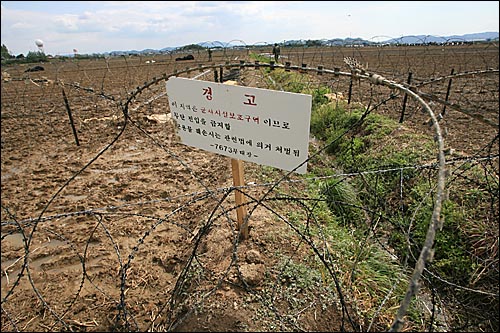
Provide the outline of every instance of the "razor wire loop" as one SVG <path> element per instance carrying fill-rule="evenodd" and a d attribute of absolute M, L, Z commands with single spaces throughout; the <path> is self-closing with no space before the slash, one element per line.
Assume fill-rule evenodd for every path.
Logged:
<path fill-rule="evenodd" d="M 443 148 L 443 141 L 439 124 L 439 115 L 435 116 L 429 105 L 425 103 L 424 99 L 432 100 L 433 96 L 427 95 L 417 89 L 428 84 L 434 83 L 438 80 L 446 80 L 452 76 L 454 77 L 478 74 L 498 73 L 498 70 L 493 69 L 449 75 L 431 81 L 423 82 L 414 86 L 397 83 L 386 79 L 382 75 L 368 73 L 354 58 L 346 58 L 346 63 L 352 72 L 341 72 L 339 67 L 332 70 L 324 69 L 322 65 L 315 68 L 311 68 L 304 64 L 300 66 L 293 66 L 288 62 L 283 65 L 274 63 L 270 64 L 260 63 L 256 60 L 254 64 L 246 63 L 242 60 L 237 63 L 231 63 L 227 62 L 224 64 L 207 66 L 199 65 L 195 68 L 189 68 L 179 71 L 175 70 L 173 74 L 164 74 L 160 78 L 155 77 L 151 80 L 138 87 L 127 95 L 127 100 L 119 103 L 122 109 L 126 120 L 130 120 L 129 105 L 136 101 L 136 98 L 151 86 L 167 80 L 171 77 L 194 72 L 195 70 L 201 72 L 195 78 L 199 77 L 208 73 L 213 69 L 215 70 L 225 68 L 229 69 L 234 68 L 244 69 L 245 68 L 269 68 L 272 70 L 278 68 L 283 68 L 287 71 L 293 70 L 301 73 L 314 72 L 319 75 L 332 74 L 335 76 L 344 76 L 367 81 L 372 84 L 385 86 L 398 91 L 403 92 L 413 97 L 431 117 L 432 122 L 436 135 L 436 139 L 438 146 L 438 162 L 420 166 L 410 166 L 402 168 L 395 168 L 383 170 L 365 171 L 357 173 L 344 174 L 347 175 L 357 175 L 371 172 L 376 173 L 388 172 L 398 170 L 402 173 L 404 168 L 430 168 L 438 170 L 437 191 L 435 202 L 435 207 L 441 208 L 441 204 L 446 195 L 442 192 L 445 185 L 446 171 L 444 166 L 455 163 L 452 159 L 445 162 Z M 98 208 L 75 212 L 42 217 L 44 210 L 37 219 L 32 219 L 17 221 L 13 216 L 13 221 L 2 222 L 2 226 L 14 223 L 23 235 L 25 251 L 29 251 L 28 244 L 38 223 L 58 218 L 79 215 L 84 215 L 102 217 L 102 214 L 112 214 L 117 208 L 124 207 L 128 205 L 113 206 L 102 208 Z M 426 271 L 425 264 L 432 254 L 431 249 L 435 230 L 440 227 L 442 222 L 439 211 L 434 210 L 424 246 L 414 272 L 409 288 L 405 297 L 405 301 L 412 297 L 418 290 L 418 282 L 423 270 Z M 120 264 L 122 275 L 122 289 L 121 298 L 118 307 L 123 313 L 123 318 L 128 329 L 129 327 L 129 315 L 127 311 L 124 296 L 124 291 L 127 267 L 130 267 L 130 263 L 133 258 L 134 253 L 138 251 L 138 246 L 136 246 L 131 253 L 127 264 L 123 265 L 119 252 L 117 253 Z M 67 324 L 62 319 L 65 315 L 59 316 L 53 312 L 40 294 L 37 291 L 30 276 L 29 268 L 26 267 L 30 282 L 40 300 L 63 325 L 68 328 Z M 193 193 L 184 196 L 189 197 L 193 196 L 193 200 L 203 200 L 215 192 L 221 191 L 227 196 L 235 187 L 214 190 L 209 190 L 196 193 L 201 194 L 205 193 L 204 197 L 195 198 Z M 97 93 L 91 88 L 84 88 L 77 84 L 66 84 L 73 88 L 98 95 L 103 98 L 116 102 L 112 96 L 108 96 L 103 93 Z M 402 317 L 406 311 L 402 305 L 398 311 L 398 315 L 390 330 L 398 330 L 402 322 Z M 276 187 L 278 183 L 285 182 L 300 182 L 309 180 L 287 180 L 289 173 L 278 182 L 266 184 L 257 184 L 254 186 L 265 186 Z M 138 241 L 139 245 L 143 244 L 144 240 L 157 225 L 167 221 L 164 219 L 158 219 L 156 223 L 147 231 L 143 235 Z M 22 228 L 30 225 L 34 226 L 33 231 L 28 239 L 25 237 Z M 151 97 L 141 105 L 147 105 L 164 96 L 167 92 Z M 498 155 L 490 155 L 467 160 L 487 160 L 498 159 Z M 271 188 L 263 198 L 257 200 L 258 205 L 274 198 L 265 198 L 273 190 Z M 208 229 L 200 229 L 198 233 L 199 241 L 202 236 L 208 232 Z M 242 189 L 250 189 L 252 185 L 241 186 Z M 135 112 L 142 106 L 139 105 L 130 112 Z M 140 214 L 135 215 L 148 218 L 152 217 Z M 323 179 L 329 177 L 316 177 L 313 179 Z M 169 198 L 161 201 L 169 201 L 176 198 Z M 437 102 L 447 105 L 443 101 L 437 100 Z M 255 203 L 255 200 L 246 204 L 249 205 Z M 84 269 L 83 279 L 86 275 L 85 268 Z M 171 295 L 174 301 L 175 292 Z M 214 220 L 210 219 L 207 223 L 211 223 Z M 2 300 L 2 304 L 6 299 L 8 295 Z M 136 328 L 137 324 L 132 316 Z M 3 240 L 7 235 L 2 235 Z M 65 84 L 61 80 L 60 84 Z M 101 210 L 107 210 L 102 213 Z M 27 252 L 25 258 L 27 261 Z M 94 158 L 89 164 L 95 160 Z M 455 160 L 460 162 L 460 159 Z"/>
<path fill-rule="evenodd" d="M 435 203 L 431 219 L 424 243 L 404 299 L 401 304 L 394 322 L 391 327 L 391 331 L 400 329 L 403 323 L 403 318 L 406 313 L 410 303 L 411 298 L 418 292 L 419 288 L 418 284 L 426 264 L 432 257 L 432 248 L 437 230 L 442 227 L 441 211 L 442 203 L 445 198 L 445 180 L 446 176 L 444 148 L 444 143 L 443 138 L 437 117 L 427 103 L 417 94 L 403 85 L 397 83 L 386 79 L 380 75 L 374 74 L 367 74 L 365 70 L 359 64 L 359 63 L 351 58 L 346 58 L 345 61 L 351 69 L 351 73 L 348 73 L 328 70 L 324 70 L 325 73 L 348 76 L 354 78 L 367 80 L 374 84 L 381 85 L 404 92 L 415 99 L 429 115 L 432 121 L 435 133 L 435 137 L 438 147 L 438 165 L 437 190 L 435 198 Z M 230 64 L 226 63 L 224 67 L 253 67 L 257 68 L 264 67 L 269 67 L 272 69 L 275 67 L 283 68 L 284 66 L 280 64 L 260 64 L 257 60 L 254 64 Z M 161 79 L 154 79 L 136 91 L 127 101 L 127 106 L 131 99 L 151 85 L 159 82 Z M 310 68 L 303 64 L 300 68 L 296 66 L 290 66 L 286 68 L 305 72 L 309 71 L 318 72 L 318 68 Z M 176 76 L 182 73 L 188 73 L 195 70 L 200 70 L 199 65 L 197 68 L 189 69 L 179 72 L 173 72 Z M 246 218 L 246 223 L 257 206 L 256 204 Z M 209 66 L 202 66 L 201 69 L 217 68 L 210 64 Z M 273 187 L 260 199 L 264 200 L 274 187 Z"/>

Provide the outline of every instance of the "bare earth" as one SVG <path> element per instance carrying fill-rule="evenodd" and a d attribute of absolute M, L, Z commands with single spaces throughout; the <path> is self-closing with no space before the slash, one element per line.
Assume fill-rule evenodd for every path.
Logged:
<path fill-rule="evenodd" d="M 246 200 L 254 204 L 248 204 L 250 239 L 240 240 L 238 236 L 230 159 L 180 144 L 170 117 L 166 95 L 146 104 L 145 101 L 164 92 L 164 82 L 147 88 L 131 105 L 126 119 L 118 102 L 125 101 L 129 92 L 156 76 L 187 66 L 197 67 L 197 60 L 180 65 L 167 58 L 148 68 L 136 60 L 120 58 L 107 63 L 103 60 L 46 64 L 46 72 L 24 73 L 26 66 L 2 66 L 2 72 L 11 76 L 2 82 L 1 141 L 1 205 L 2 331 L 108 331 L 112 330 L 153 331 L 296 331 L 350 331 L 368 327 L 351 313 L 352 318 L 343 315 L 339 295 L 317 276 L 315 288 L 304 290 L 299 271 L 284 272 L 285 263 L 292 259 L 296 263 L 321 264 L 312 250 L 282 218 L 301 207 L 297 202 L 284 199 L 286 195 L 298 197 L 304 195 L 307 183 L 278 182 L 287 172 L 245 162 Z M 498 129 L 449 108 L 445 120 L 447 146 L 455 149 L 457 156 L 473 154 L 489 143 Z M 405 127 L 433 136 L 432 129 L 423 125 L 427 116 L 410 105 Z M 341 56 L 332 59 L 310 55 L 309 64 L 324 63 L 342 67 Z M 62 92 L 63 87 L 71 109 L 79 145 L 75 141 Z M 401 108 L 401 98 L 397 105 L 381 110 L 398 120 Z M 450 66 L 430 73 L 419 72 L 421 78 L 449 74 Z M 382 318 L 371 329 L 385 330 L 390 319 Z M 347 95 L 348 81 L 338 81 L 335 88 Z M 361 94 L 370 89 L 366 85 L 354 92 L 354 97 L 366 103 Z M 467 94 L 467 102 L 456 98 L 455 102 L 468 107 L 475 102 Z M 247 84 L 262 85 L 260 76 L 248 78 Z M 390 63 L 373 68 L 387 75 Z M 276 198 L 258 206 L 254 202 L 263 198 Z M 486 114 L 489 120 L 498 122 L 498 114 Z M 209 80 L 214 77 L 211 72 L 200 78 Z M 492 100 L 496 97 L 485 93 L 484 98 Z M 467 62 L 466 70 L 477 66 Z M 491 91 L 486 80 L 484 91 Z M 361 59 L 371 59 L 368 52 Z M 406 74 L 398 76 L 404 83 Z M 478 67 L 485 67 L 480 58 Z M 454 94 L 461 89 L 457 83 Z M 351 310 L 357 305 L 347 303 Z M 289 179 L 301 179 L 292 174 Z"/>

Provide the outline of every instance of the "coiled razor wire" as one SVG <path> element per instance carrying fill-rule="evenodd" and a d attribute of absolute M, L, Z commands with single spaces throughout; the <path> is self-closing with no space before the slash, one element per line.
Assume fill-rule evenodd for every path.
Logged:
<path fill-rule="evenodd" d="M 170 77 L 198 70 L 199 71 L 223 67 L 228 68 L 243 68 L 247 67 L 260 68 L 270 68 L 271 70 L 278 68 L 289 70 L 331 74 L 338 76 L 352 77 L 354 79 L 366 80 L 375 85 L 382 85 L 409 95 L 421 106 L 430 117 L 434 126 L 435 138 L 437 142 L 438 158 L 438 172 L 435 198 L 433 212 L 424 243 L 412 275 L 409 286 L 392 325 L 389 331 L 396 331 L 400 330 L 403 324 L 403 319 L 408 309 L 410 302 L 413 297 L 419 290 L 419 282 L 423 271 L 427 262 L 432 256 L 432 249 L 436 233 L 442 227 L 441 214 L 442 203 L 445 198 L 446 163 L 444 151 L 444 143 L 441 129 L 435 113 L 423 99 L 414 91 L 403 85 L 387 79 L 380 75 L 373 73 L 369 73 L 365 70 L 361 68 L 351 67 L 352 72 L 343 72 L 338 69 L 311 68 L 306 66 L 292 66 L 270 63 L 271 64 L 257 62 L 253 64 L 248 64 L 241 60 L 239 63 L 228 63 L 218 66 L 208 65 L 191 68 L 181 71 L 176 71 L 170 75 L 166 74 L 160 78 L 155 78 L 141 87 L 137 87 L 129 96 L 123 107 L 126 117 L 128 113 L 128 105 L 141 93 L 152 85 L 168 80 Z M 273 185 L 262 197 L 257 204 L 249 212 L 245 220 L 248 224 L 248 219 L 252 214 L 255 209 L 280 182 L 285 179 L 293 172 L 309 160 L 306 160 L 291 171 Z"/>
<path fill-rule="evenodd" d="M 431 220 L 427 232 L 426 237 L 404 298 L 389 331 L 399 331 L 411 300 L 417 294 L 421 277 L 427 263 L 432 255 L 432 248 L 437 231 L 442 227 L 441 213 L 442 203 L 445 198 L 446 166 L 457 161 L 445 161 L 443 137 L 438 118 L 425 99 L 432 100 L 468 114 L 466 110 L 421 92 L 414 87 L 389 80 L 378 74 L 368 72 L 356 63 L 348 63 L 352 72 L 342 72 L 339 68 L 326 69 L 321 66 L 315 68 L 304 66 L 293 66 L 288 63 L 284 65 L 271 63 L 248 63 L 240 60 L 238 63 L 229 63 L 214 65 L 201 65 L 156 77 L 128 93 L 126 100 L 119 103 L 124 118 L 124 122 L 120 132 L 112 142 L 103 149 L 79 171 L 70 178 L 51 198 L 37 218 L 18 221 L 2 221 L 2 226 L 15 225 L 17 230 L 22 234 L 25 251 L 24 264 L 17 280 L 7 294 L 2 299 L 2 304 L 7 300 L 22 275 L 25 268 L 31 284 L 38 298 L 67 330 L 68 326 L 63 319 L 65 314 L 59 316 L 44 301 L 31 279 L 28 263 L 30 243 L 38 223 L 68 216 L 91 215 L 96 217 L 102 227 L 101 216 L 120 207 L 157 202 L 151 201 L 93 209 L 44 217 L 45 212 L 51 203 L 65 187 L 95 161 L 119 139 L 130 119 L 130 113 L 135 113 L 142 105 L 146 105 L 168 93 L 164 92 L 149 99 L 130 111 L 130 107 L 142 93 L 153 86 L 166 81 L 171 77 L 196 72 L 201 72 L 195 78 L 205 75 L 216 69 L 268 68 L 272 70 L 279 68 L 304 73 L 328 74 L 348 77 L 354 80 L 363 80 L 375 85 L 381 85 L 408 95 L 416 101 L 431 118 L 437 144 L 438 162 L 425 165 L 404 167 L 335 175 L 345 177 L 363 174 L 390 172 L 412 168 L 418 169 L 427 168 L 437 169 L 436 190 Z M 305 163 L 323 151 L 321 149 L 276 182 L 238 187 L 220 188 L 212 191 L 193 173 L 194 178 L 207 190 L 157 201 L 171 201 L 191 197 L 190 202 L 201 200 L 211 197 L 222 209 L 222 214 L 229 218 L 226 213 L 237 208 L 225 209 L 222 205 L 223 201 L 232 191 L 260 186 L 269 188 L 261 198 L 255 198 L 246 205 L 254 204 L 246 218 L 246 224 L 256 208 L 265 204 L 270 193 L 281 183 L 324 179 L 329 177 L 316 177 L 305 180 L 289 180 L 291 173 Z M 140 238 L 138 246 L 134 247 L 126 263 L 122 262 L 118 249 L 114 244 L 120 262 L 122 283 L 121 284 L 120 300 L 117 304 L 123 320 L 129 329 L 129 318 L 125 301 L 125 283 L 127 271 L 138 247 L 157 225 L 168 220 L 168 216 L 159 220 Z M 114 98 L 91 88 L 84 88 L 77 84 L 65 84 L 69 87 L 98 95 L 103 98 L 116 102 Z M 456 74 L 461 76 L 499 72 L 494 69 Z M 343 300 L 340 300 L 353 329 L 357 327 L 346 308 Z M 209 227 L 210 219 L 207 225 L 198 231 L 198 242 Z M 23 228 L 31 226 L 33 231 L 28 235 L 24 235 Z M 474 160 L 489 159 L 497 159 L 498 155 L 484 157 L 479 157 Z M 82 279 L 86 277 L 84 258 L 80 258 L 84 271 Z M 183 165 L 183 161 L 170 151 L 166 150 Z M 219 192 L 223 193 L 222 199 L 215 196 Z M 239 237 L 235 237 L 235 248 L 238 244 Z M 188 271 L 190 265 L 186 265 L 183 274 Z M 182 206 L 170 213 L 174 215 Z M 341 299 L 343 293 L 338 289 Z M 449 77 L 443 77 L 438 80 L 444 80 Z M 65 85 L 62 81 L 55 83 Z M 178 283 L 184 281 L 179 277 Z M 175 299 L 174 291 L 171 300 Z M 418 86 L 428 84 L 424 82 Z"/>

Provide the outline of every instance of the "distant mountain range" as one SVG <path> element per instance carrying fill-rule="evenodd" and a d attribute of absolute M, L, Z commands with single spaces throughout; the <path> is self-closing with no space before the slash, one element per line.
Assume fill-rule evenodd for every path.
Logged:
<path fill-rule="evenodd" d="M 429 35 L 406 36 L 399 38 L 394 38 L 381 43 L 393 44 L 397 43 L 402 44 L 412 44 L 435 43 L 464 42 L 486 41 L 499 40 L 499 32 L 484 32 L 482 33 L 477 33 L 461 35 L 454 35 L 450 36 L 440 37 Z"/>
<path fill-rule="evenodd" d="M 431 44 L 460 43 L 498 41 L 499 37 L 499 32 L 483 32 L 481 33 L 476 33 L 460 35 L 444 36 L 422 35 L 417 35 L 403 36 L 398 38 L 394 38 L 383 41 L 372 41 L 359 38 L 346 38 L 344 39 L 338 38 L 326 40 L 290 40 L 278 43 L 287 46 L 318 46 L 322 45 L 355 46 L 385 45 L 400 44 Z M 177 47 L 166 47 L 159 50 L 155 49 L 120 51 L 113 51 L 104 53 L 105 55 L 120 56 L 118 55 L 140 54 L 144 55 L 149 54 L 160 54 L 171 53 L 185 46 L 179 46 Z M 221 47 L 220 45 L 230 48 L 245 47 L 248 45 L 226 43 L 225 45 L 219 42 L 213 48 Z M 207 42 L 195 44 L 204 47 L 210 47 Z M 275 42 L 269 42 L 267 45 L 273 44 Z M 262 46 L 267 44 L 258 44 Z"/>

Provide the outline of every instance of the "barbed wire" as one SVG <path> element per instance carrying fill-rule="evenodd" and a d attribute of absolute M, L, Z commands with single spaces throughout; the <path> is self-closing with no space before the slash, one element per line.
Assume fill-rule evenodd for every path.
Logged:
<path fill-rule="evenodd" d="M 268 182 L 264 183 L 255 183 L 239 186 L 220 187 L 212 190 L 198 191 L 186 194 L 182 194 L 178 196 L 146 201 L 142 201 L 115 206 L 110 206 L 94 208 L 86 210 L 58 214 L 51 216 L 47 216 L 38 218 L 34 217 L 18 221 L 12 220 L 1 221 L 1 226 L 6 226 L 19 224 L 24 227 L 28 227 L 37 221 L 42 222 L 68 217 L 84 215 L 101 214 L 118 210 L 125 207 L 138 206 L 167 202 L 186 200 L 192 197 L 198 197 L 198 200 L 204 200 L 212 192 L 216 193 L 220 192 L 224 193 L 235 190 L 250 190 L 257 187 L 270 187 L 277 184 L 275 182 Z M 308 177 L 301 179 L 284 179 L 281 183 L 305 183 L 331 179 L 373 174 L 381 174 L 391 172 L 401 172 L 405 170 L 437 169 L 437 162 L 412 165 L 399 167 L 344 173 L 337 173 L 333 175 Z M 494 154 L 487 156 L 478 156 L 458 157 L 446 160 L 446 165 L 462 164 L 474 162 L 478 163 L 482 161 L 491 161 L 499 158 L 500 154 Z M 1 237 L 2 240 L 14 232 L 9 232 Z"/>
<path fill-rule="evenodd" d="M 401 330 L 412 299 L 424 293 L 419 280 L 433 281 L 498 302 L 498 290 L 485 283 L 498 268 L 494 250 L 495 233 L 480 239 L 481 228 L 469 235 L 478 252 L 470 255 L 482 262 L 474 278 L 485 282 L 475 286 L 449 281 L 428 265 L 434 253 L 435 236 L 443 226 L 442 206 L 453 191 L 470 182 L 491 198 L 478 227 L 491 228 L 488 219 L 498 213 L 498 45 L 432 45 L 385 47 L 282 47 L 281 62 L 266 61 L 270 45 L 252 45 L 238 50 L 219 42 L 207 43 L 208 47 L 217 46 L 210 60 L 204 51 L 190 51 L 196 61 L 175 61 L 172 54 L 49 63 L 43 73 L 24 72 L 26 65 L 2 66 L 2 314 L 2 330 L 116 330 L 135 331 L 201 329 L 192 318 L 204 321 L 204 308 L 215 310 L 215 302 L 234 302 L 260 320 L 259 330 L 321 330 L 321 321 L 307 321 L 318 312 L 341 314 L 337 329 L 353 331 L 378 330 Z M 314 150 L 302 164 L 328 166 L 332 171 L 302 176 L 251 165 L 252 176 L 245 186 L 227 185 L 223 173 L 211 173 L 214 164 L 223 170 L 224 158 L 179 145 L 172 120 L 152 116 L 169 115 L 168 94 L 164 85 L 170 77 L 180 76 L 216 82 L 233 79 L 246 86 L 280 90 L 289 88 L 271 73 L 297 73 L 300 84 L 317 89 L 327 86 L 349 111 L 356 107 L 364 110 L 359 120 L 326 144 L 313 141 Z M 432 138 L 435 159 L 404 165 L 380 165 L 344 171 L 325 157 L 328 150 L 346 138 L 363 137 L 358 131 L 371 113 L 385 114 L 401 124 L 387 137 L 409 146 L 399 132 L 411 126 Z M 362 296 L 363 282 L 354 278 L 372 238 L 388 257 L 394 257 L 385 228 L 401 232 L 409 244 L 419 244 L 420 256 L 412 251 L 402 261 L 405 269 L 414 261 L 413 276 L 396 276 L 378 304 L 367 306 Z M 320 212 L 320 204 L 332 204 L 360 212 L 367 226 L 357 251 L 347 262 L 334 246 Z M 359 179 L 364 185 L 371 206 L 312 195 L 304 189 L 331 183 L 330 188 Z M 433 210 L 424 243 L 395 215 L 386 211 L 386 205 L 396 198 L 400 203 L 399 213 L 413 225 L 429 200 Z M 231 216 L 243 205 L 249 210 L 245 222 L 256 236 L 243 242 Z M 386 173 L 397 179 L 394 197 L 381 198 L 376 187 Z M 421 315 L 430 327 L 455 324 L 438 316 L 441 306 L 433 298 L 431 318 Z M 285 240 L 281 257 L 275 244 L 256 237 L 271 237 L 271 220 L 284 227 L 275 237 Z M 484 133 L 466 133 L 453 127 L 461 122 L 486 124 Z M 68 115 L 74 120 L 75 148 L 68 133 L 61 133 Z M 19 305 L 33 296 L 42 318 L 34 310 L 20 311 Z M 67 282 L 57 299 L 52 283 L 63 276 Z M 411 195 L 424 190 L 418 206 L 407 208 Z M 428 180 L 426 188 L 418 188 L 407 172 Z M 240 190 L 248 201 L 235 205 L 230 196 Z M 308 272 L 299 271 L 306 252 L 311 253 Z M 498 318 L 493 316 L 477 325 L 498 325 Z M 46 150 L 50 143 L 63 147 L 64 153 Z M 401 299 L 396 315 L 388 309 L 395 306 L 394 297 Z M 244 330 L 247 324 L 240 316 L 240 326 L 231 330 Z M 471 137 L 465 146 L 459 145 L 467 134 Z M 302 281 L 309 275 L 314 288 Z M 21 142 L 15 133 L 28 133 Z M 409 284 L 405 294 L 401 287 L 406 279 Z M 313 265 L 323 274 L 315 278 Z M 61 90 L 67 105 L 61 104 Z M 49 168 L 60 171 L 51 176 Z"/>

